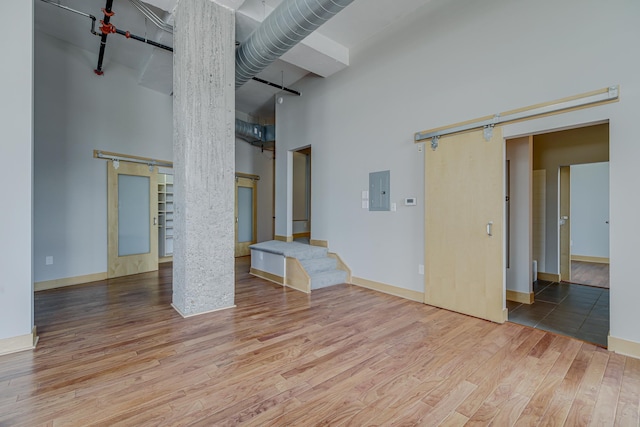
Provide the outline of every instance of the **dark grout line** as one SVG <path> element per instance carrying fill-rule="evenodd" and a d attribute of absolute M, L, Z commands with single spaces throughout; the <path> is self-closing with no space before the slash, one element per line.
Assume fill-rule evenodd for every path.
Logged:
<path fill-rule="evenodd" d="M 609 316 L 608 289 L 602 289 L 599 294 L 582 286 L 564 282 L 551 282 L 541 286 L 538 282 L 533 284 L 540 287 L 535 293 L 536 298 L 533 305 L 520 304 L 509 312 L 519 314 L 509 320 L 518 324 L 518 317 L 522 318 L 521 324 L 543 330 L 559 333 L 579 339 L 583 336 L 589 336 L 589 342 L 593 342 L 595 337 L 600 337 L 601 345 L 607 342 L 608 327 L 606 333 L 602 334 L 591 330 L 586 331 L 582 329 L 588 322 L 598 324 L 603 321 L 600 317 L 603 309 L 606 308 L 607 316 Z M 566 289 L 566 294 L 557 301 L 547 301 L 538 296 L 553 285 L 559 285 Z M 541 318 L 536 317 L 536 303 L 544 303 L 553 308 L 547 313 L 543 314 Z M 589 308 L 585 311 L 566 311 L 561 308 L 573 306 Z M 557 316 L 567 319 L 566 324 L 548 319 Z M 550 320 L 548 325 L 543 324 L 545 320 Z M 607 300 L 607 305 L 598 302 L 603 301 Z M 574 326 L 570 328 L 563 328 L 570 324 Z M 572 300 L 566 301 L 571 296 Z"/>

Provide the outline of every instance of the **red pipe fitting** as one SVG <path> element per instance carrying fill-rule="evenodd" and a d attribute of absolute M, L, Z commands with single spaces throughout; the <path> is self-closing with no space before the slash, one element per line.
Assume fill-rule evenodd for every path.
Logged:
<path fill-rule="evenodd" d="M 102 25 L 100 27 L 101 32 L 106 35 L 114 33 L 116 33 L 116 28 L 113 24 L 107 23 L 106 25 L 102 19 L 101 21 L 100 21 Z"/>

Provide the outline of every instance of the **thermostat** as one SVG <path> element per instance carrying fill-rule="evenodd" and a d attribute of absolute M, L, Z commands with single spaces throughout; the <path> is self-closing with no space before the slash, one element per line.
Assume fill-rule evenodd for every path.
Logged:
<path fill-rule="evenodd" d="M 415 206 L 416 204 L 416 199 L 415 197 L 411 197 L 409 198 L 405 198 L 404 202 L 405 206 Z"/>

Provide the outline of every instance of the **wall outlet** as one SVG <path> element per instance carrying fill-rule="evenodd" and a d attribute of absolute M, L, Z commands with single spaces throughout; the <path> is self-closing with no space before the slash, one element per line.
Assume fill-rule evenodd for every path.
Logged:
<path fill-rule="evenodd" d="M 397 204 L 395 203 L 391 203 L 391 211 L 395 211 L 393 212 L 397 211 Z"/>
<path fill-rule="evenodd" d="M 420 275 L 424 275 L 424 265 L 420 264 L 418 267 L 418 271 Z"/>
<path fill-rule="evenodd" d="M 46 256 L 45 259 L 45 265 L 52 265 L 53 263 L 53 256 Z"/>

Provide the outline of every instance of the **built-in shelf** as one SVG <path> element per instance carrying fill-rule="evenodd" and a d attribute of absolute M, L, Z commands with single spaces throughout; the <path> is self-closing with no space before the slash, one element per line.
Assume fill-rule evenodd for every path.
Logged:
<path fill-rule="evenodd" d="M 173 202 L 174 198 L 173 191 L 173 175 L 169 174 L 158 174 L 158 244 L 159 258 L 171 257 L 173 253 Z"/>

